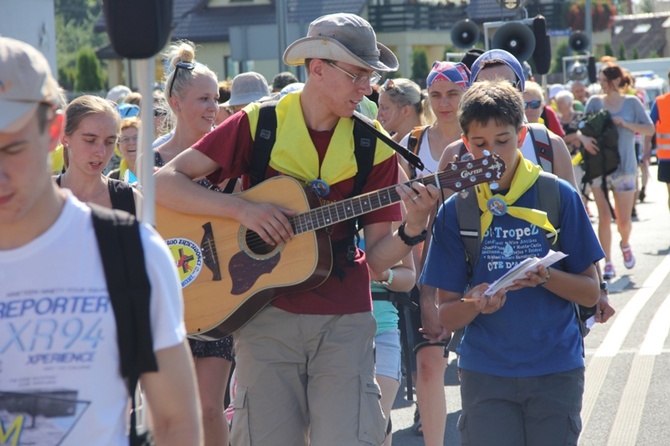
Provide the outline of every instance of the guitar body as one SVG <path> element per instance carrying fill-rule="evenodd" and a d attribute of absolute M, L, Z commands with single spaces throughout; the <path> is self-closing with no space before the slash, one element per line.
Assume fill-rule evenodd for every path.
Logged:
<path fill-rule="evenodd" d="M 242 226 L 235 220 L 209 216 L 182 214 L 157 205 L 156 212 L 157 230 L 167 242 L 180 274 L 185 304 L 185 323 L 189 336 L 206 340 L 218 339 L 230 334 L 242 326 L 274 298 L 287 293 L 311 289 L 321 284 L 329 275 L 332 265 L 332 255 L 329 237 L 324 230 L 305 232 L 294 237 L 288 243 L 277 246 L 268 245 L 255 233 Z M 318 198 L 293 178 L 278 175 L 238 195 L 250 202 L 267 202 L 300 212 L 306 212 L 319 205 Z"/>

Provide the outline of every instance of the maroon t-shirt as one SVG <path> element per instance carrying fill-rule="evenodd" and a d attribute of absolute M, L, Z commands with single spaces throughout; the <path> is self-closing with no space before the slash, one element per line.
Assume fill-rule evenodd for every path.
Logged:
<path fill-rule="evenodd" d="M 345 272 L 342 279 L 334 273 L 321 285 L 311 290 L 284 295 L 273 300 L 272 304 L 286 311 L 303 314 L 347 314 L 367 311 L 371 311 L 370 280 L 364 252 L 358 249 L 353 267 L 346 264 L 346 256 L 342 253 L 335 256 L 336 263 L 335 268 Z M 253 148 L 253 141 L 247 116 L 244 112 L 235 114 L 195 144 L 193 148 L 203 153 L 217 163 L 221 167 L 207 177 L 215 185 L 228 178 L 242 177 L 244 190 L 249 186 L 249 180 L 246 174 L 250 166 Z M 398 183 L 398 163 L 395 155 L 374 166 L 368 177 L 362 193 L 366 193 L 391 186 Z M 362 225 L 381 222 L 400 221 L 402 217 L 399 203 L 367 214 L 361 217 Z M 350 197 L 353 191 L 353 177 L 330 186 L 330 193 L 321 199 L 324 204 L 335 202 Z M 322 163 L 334 131 L 308 131 Z M 331 239 L 335 242 L 345 238 L 347 231 L 347 222 L 339 222 L 332 227 Z M 277 171 L 268 166 L 265 178 L 279 175 Z"/>

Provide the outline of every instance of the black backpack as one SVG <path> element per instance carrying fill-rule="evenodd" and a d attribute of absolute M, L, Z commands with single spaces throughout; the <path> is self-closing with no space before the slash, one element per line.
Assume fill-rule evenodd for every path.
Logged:
<path fill-rule="evenodd" d="M 146 271 L 144 252 L 142 247 L 138 220 L 127 212 L 106 208 L 93 204 L 88 204 L 92 210 L 93 224 L 102 261 L 108 290 L 116 322 L 121 374 L 126 381 L 127 389 L 132 400 L 129 442 L 130 446 L 152 445 L 151 432 L 138 435 L 136 427 L 136 412 L 135 392 L 141 373 L 159 371 L 154 351 L 150 317 L 150 307 L 151 285 Z"/>

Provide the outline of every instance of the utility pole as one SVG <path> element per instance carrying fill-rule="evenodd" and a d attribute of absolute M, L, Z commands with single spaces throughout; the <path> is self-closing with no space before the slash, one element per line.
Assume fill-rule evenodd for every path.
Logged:
<path fill-rule="evenodd" d="M 286 0 L 275 0 L 276 8 L 276 14 L 278 33 L 278 72 L 286 71 L 286 67 L 283 60 L 283 53 L 287 45 L 287 28 L 286 5 Z"/>
<path fill-rule="evenodd" d="M 593 40 L 592 14 L 592 0 L 585 0 L 585 32 L 588 38 L 588 44 L 586 50 L 589 54 L 593 54 L 592 50 Z"/>

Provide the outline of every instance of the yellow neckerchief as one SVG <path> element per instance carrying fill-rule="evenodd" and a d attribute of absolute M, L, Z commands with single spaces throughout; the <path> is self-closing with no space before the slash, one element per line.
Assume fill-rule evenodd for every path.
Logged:
<path fill-rule="evenodd" d="M 556 230 L 548 220 L 547 213 L 541 210 L 512 206 L 523 194 L 533 186 L 540 174 L 541 168 L 528 160 L 524 159 L 520 151 L 518 151 L 519 163 L 511 183 L 510 189 L 505 196 L 498 194 L 493 195 L 488 183 L 482 183 L 476 187 L 477 198 L 479 209 L 483 212 L 480 218 L 481 230 L 480 238 L 483 238 L 486 231 L 492 223 L 493 216 L 488 207 L 489 200 L 493 198 L 502 199 L 507 206 L 507 213 L 512 216 L 526 221 L 554 234 L 554 243 L 558 235 Z"/>
<path fill-rule="evenodd" d="M 323 162 L 320 167 L 318 154 L 307 129 L 301 108 L 300 99 L 301 91 L 285 95 L 276 105 L 277 122 L 276 141 L 271 153 L 270 166 L 279 172 L 306 182 L 319 178 L 328 184 L 332 185 L 355 176 L 358 169 L 354 152 L 353 119 L 341 118 L 336 126 Z M 260 105 L 253 103 L 243 109 L 249 118 L 251 135 L 255 138 Z M 377 139 L 377 147 L 375 154 L 374 165 L 378 164 L 392 156 L 393 150 Z M 378 129 L 382 128 L 377 121 L 373 121 Z"/>

